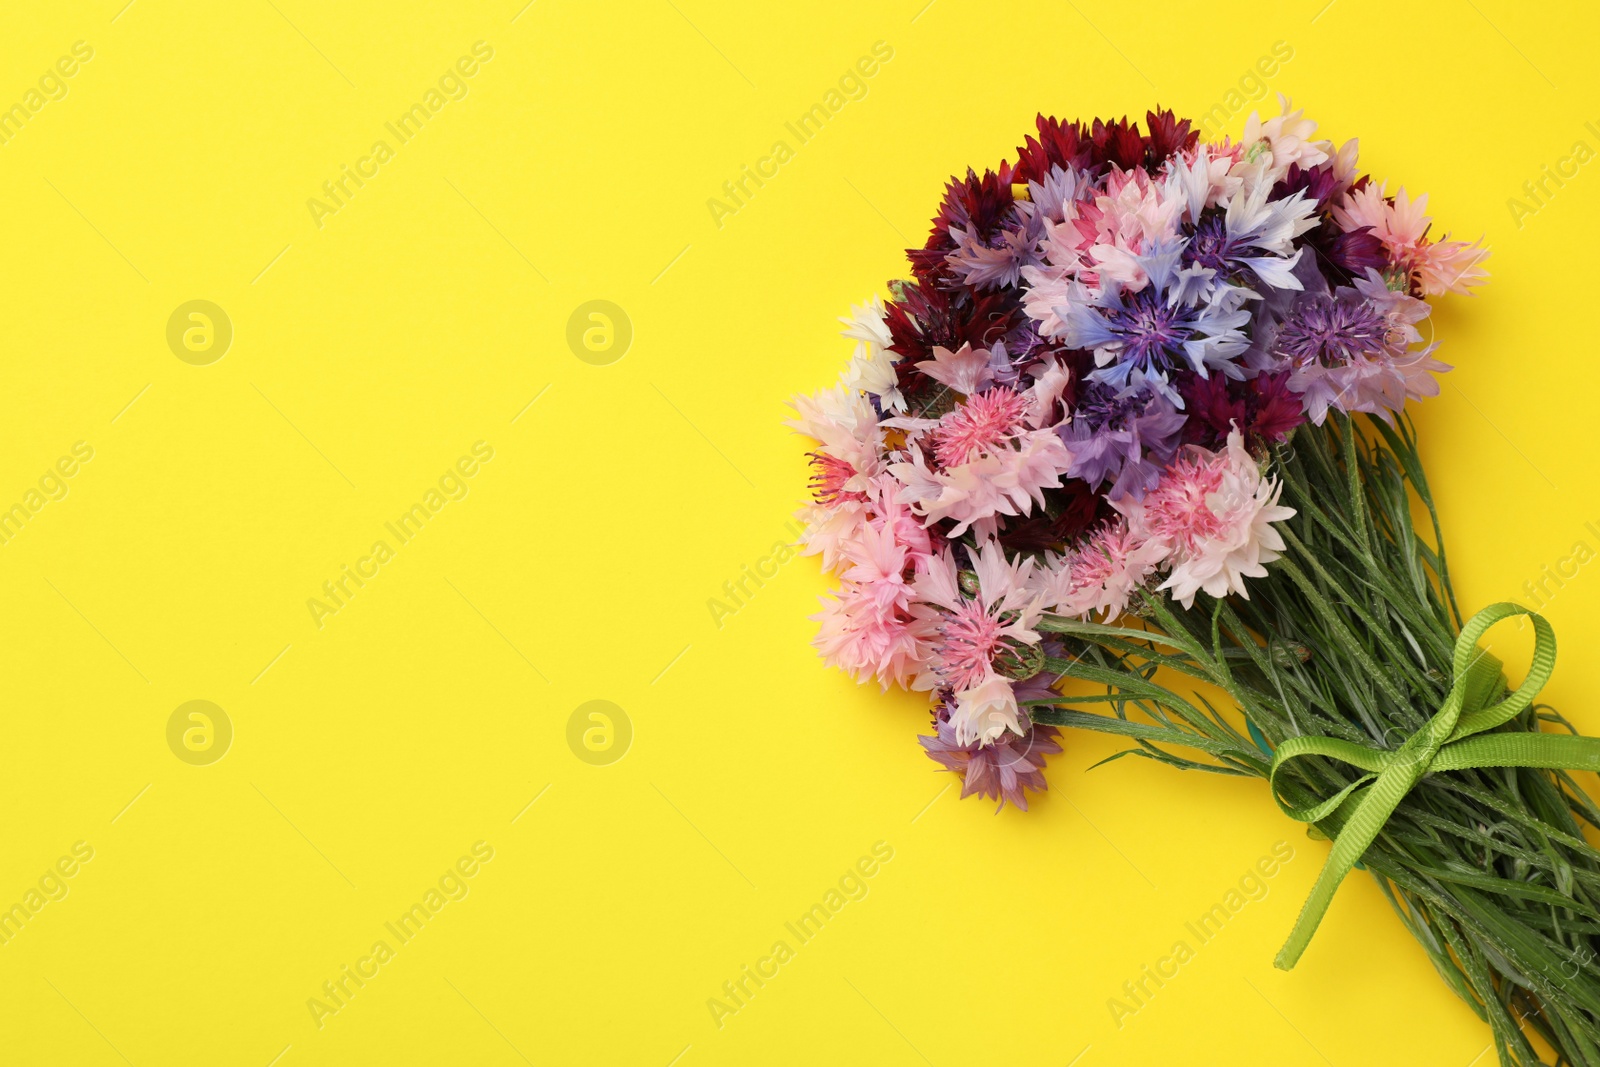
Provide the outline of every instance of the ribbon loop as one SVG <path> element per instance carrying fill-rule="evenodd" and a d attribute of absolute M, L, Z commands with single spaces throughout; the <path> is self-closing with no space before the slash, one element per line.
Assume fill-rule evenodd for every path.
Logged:
<path fill-rule="evenodd" d="M 1332 737 L 1302 736 L 1287 739 L 1275 750 L 1268 783 L 1281 810 L 1298 821 L 1316 823 L 1351 803 L 1355 807 L 1335 838 L 1329 857 L 1275 963 L 1281 969 L 1291 969 L 1306 948 L 1345 875 L 1360 860 L 1409 791 L 1429 772 L 1486 767 L 1529 767 L 1600 770 L 1600 739 L 1529 732 L 1474 736 L 1499 727 L 1526 710 L 1553 672 L 1556 650 L 1554 631 L 1541 614 L 1505 601 L 1482 609 L 1465 624 L 1455 644 L 1451 688 L 1434 716 L 1397 749 L 1379 749 Z M 1331 797 L 1313 805 L 1294 807 L 1281 798 L 1276 775 L 1290 760 L 1309 756 L 1335 759 L 1367 772 Z M 1493 625 L 1513 616 L 1528 616 L 1535 629 L 1535 650 L 1524 681 L 1499 702 L 1487 704 L 1503 684 L 1499 661 L 1477 646 L 1480 639 Z"/>

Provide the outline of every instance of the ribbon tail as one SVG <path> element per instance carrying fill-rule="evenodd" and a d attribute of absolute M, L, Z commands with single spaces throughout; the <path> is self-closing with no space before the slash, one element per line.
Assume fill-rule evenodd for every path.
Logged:
<path fill-rule="evenodd" d="M 1344 878 L 1363 856 L 1419 776 L 1414 759 L 1395 762 L 1381 773 L 1361 798 L 1354 811 L 1334 840 L 1329 857 L 1306 901 L 1287 940 L 1274 960 L 1274 966 L 1284 970 L 1292 969 L 1308 945 Z"/>
<path fill-rule="evenodd" d="M 1522 767 L 1600 772 L 1600 738 L 1581 736 L 1517 732 L 1511 733 L 1481 734 L 1445 745 L 1434 759 L 1429 771 L 1444 771 L 1491 767 Z"/>

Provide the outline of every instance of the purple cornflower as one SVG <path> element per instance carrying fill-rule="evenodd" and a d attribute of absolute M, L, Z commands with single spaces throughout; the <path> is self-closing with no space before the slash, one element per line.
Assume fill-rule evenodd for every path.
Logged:
<path fill-rule="evenodd" d="M 1023 811 L 1028 810 L 1026 791 L 1044 791 L 1048 786 L 1043 771 L 1045 757 L 1063 751 L 1056 740 L 1059 732 L 1052 726 L 1027 724 L 1022 737 L 1007 731 L 998 739 L 986 745 L 956 743 L 954 727 L 948 722 L 948 708 L 942 704 L 935 717 L 936 734 L 917 738 L 931 758 L 945 768 L 964 777 L 961 797 L 977 794 L 999 801 L 997 813 L 1008 801 Z"/>
<path fill-rule="evenodd" d="M 1415 325 L 1429 314 L 1428 304 L 1405 293 L 1389 289 L 1376 270 L 1369 269 L 1353 288 L 1339 288 L 1331 295 L 1305 294 L 1289 308 L 1272 341 L 1272 351 L 1290 372 L 1287 386 L 1301 396 L 1308 418 L 1320 426 L 1329 407 L 1348 412 L 1366 412 L 1388 419 L 1408 401 L 1438 394 L 1439 387 L 1432 375 L 1451 368 L 1431 356 L 1435 345 L 1413 348 L 1423 340 Z"/>
<path fill-rule="evenodd" d="M 1202 218 L 1184 252 L 1184 258 L 1187 262 L 1214 270 L 1219 274 L 1227 274 L 1232 268 L 1232 261 L 1238 252 L 1228 234 L 1224 217 L 1219 213 L 1210 213 Z"/>
<path fill-rule="evenodd" d="M 1067 476 L 1081 479 L 1097 490 L 1106 480 L 1114 480 L 1107 494 L 1113 498 L 1141 498 L 1146 490 L 1154 487 L 1175 453 L 1186 418 L 1169 399 L 1149 387 L 1124 392 L 1101 382 L 1092 382 L 1086 387 L 1070 421 L 1056 430 L 1073 456 Z"/>
<path fill-rule="evenodd" d="M 1315 363 L 1330 367 L 1347 364 L 1365 354 L 1379 352 L 1386 347 L 1389 328 L 1382 313 L 1354 289 L 1341 289 L 1334 295 L 1307 295 L 1296 302 L 1280 326 L 1275 339 L 1275 350 L 1298 367 Z"/>

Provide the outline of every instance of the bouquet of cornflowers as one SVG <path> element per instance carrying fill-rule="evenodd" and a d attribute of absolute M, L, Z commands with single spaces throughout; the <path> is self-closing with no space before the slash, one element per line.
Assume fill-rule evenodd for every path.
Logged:
<path fill-rule="evenodd" d="M 1534 1034 L 1568 1063 L 1600 1066 L 1600 854 L 1583 836 L 1600 812 L 1568 772 L 1600 769 L 1600 741 L 1540 728 L 1566 721 L 1533 700 L 1554 665 L 1554 636 L 1541 616 L 1505 603 L 1464 618 L 1456 606 L 1434 508 L 1404 405 L 1437 394 L 1441 363 L 1419 329 L 1433 298 L 1483 282 L 1483 245 L 1434 237 L 1425 202 L 1359 174 L 1355 141 L 1337 148 L 1284 99 L 1280 117 L 1251 116 L 1240 139 L 1207 144 L 1169 111 L 1087 125 L 1040 116 L 1013 163 L 951 180 L 925 247 L 909 251 L 912 274 L 843 319 L 857 349 L 839 387 L 795 400 L 794 428 L 817 441 L 803 544 L 839 582 L 819 616 L 818 650 L 852 675 L 929 693 L 933 731 L 920 739 L 929 757 L 963 777 L 963 792 L 1026 808 L 1068 726 L 1125 736 L 1133 754 L 1179 767 L 1266 778 L 1279 808 L 1331 843 L 1329 860 L 1276 963 L 1296 963 L 1345 874 L 1358 865 L 1371 873 L 1445 979 L 1490 1025 L 1502 1064 L 1538 1064 Z M 1522 615 L 1537 636 L 1532 666 L 1514 690 L 1480 640 L 1494 623 Z M 1231 714 L 1194 689 L 1224 693 Z"/>

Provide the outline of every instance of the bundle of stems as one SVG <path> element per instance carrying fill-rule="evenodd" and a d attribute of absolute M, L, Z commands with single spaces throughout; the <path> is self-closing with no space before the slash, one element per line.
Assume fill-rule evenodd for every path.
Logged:
<path fill-rule="evenodd" d="M 1381 750 L 1396 750 L 1439 710 L 1452 686 L 1452 654 L 1462 622 L 1448 573 L 1438 520 L 1410 425 L 1333 416 L 1321 427 L 1304 426 L 1274 454 L 1272 467 L 1296 516 L 1279 526 L 1288 548 L 1250 588 L 1250 599 L 1199 597 L 1188 610 L 1159 592 L 1145 592 L 1132 617 L 1110 626 L 1051 615 L 1039 627 L 1059 634 L 1067 653 L 1047 660 L 1047 669 L 1089 684 L 1029 710 L 1035 722 L 1118 734 L 1134 743 L 1124 752 L 1177 767 L 1268 778 L 1274 749 L 1288 738 L 1309 734 L 1343 739 Z M 1585 839 L 1585 826 L 1600 827 L 1600 811 L 1567 771 L 1505 767 L 1428 773 L 1410 790 L 1360 859 L 1447 983 L 1488 1023 L 1502 1065 L 1544 1064 L 1529 1035 L 1537 1034 L 1564 1064 L 1600 1067 L 1600 852 Z M 1358 769 L 1334 760 L 1300 757 L 1277 774 L 1277 795 L 1298 806 L 1331 797 L 1360 777 Z M 1552 709 L 1536 703 L 1498 730 L 1574 729 Z M 1346 803 L 1310 825 L 1312 837 L 1334 839 L 1349 816 Z M 1193 688 L 1193 681 L 1221 690 L 1236 707 L 1228 714 Z"/>

